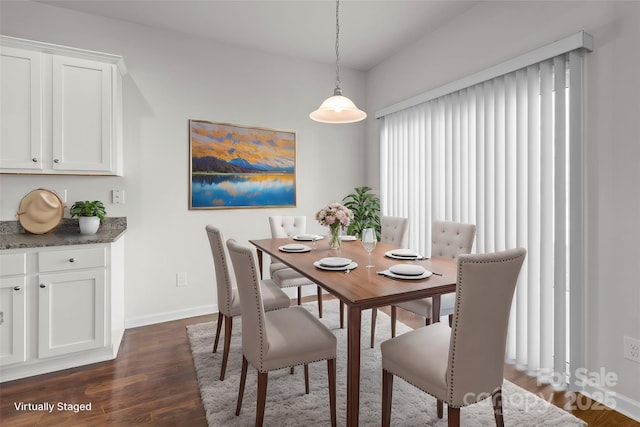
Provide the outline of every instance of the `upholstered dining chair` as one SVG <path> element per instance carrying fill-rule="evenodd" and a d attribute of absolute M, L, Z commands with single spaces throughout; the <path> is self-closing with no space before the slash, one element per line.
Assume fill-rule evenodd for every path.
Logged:
<path fill-rule="evenodd" d="M 408 235 L 409 221 L 407 217 L 389 216 L 381 216 L 381 228 L 380 241 L 383 243 L 393 244 L 402 248 L 408 248 Z M 373 348 L 375 339 L 375 331 L 377 316 L 377 308 L 372 308 L 371 325 L 370 347 Z"/>
<path fill-rule="evenodd" d="M 409 221 L 407 217 L 391 216 L 382 216 L 380 220 L 381 224 L 381 228 L 380 241 L 383 243 L 395 244 L 401 248 L 408 248 L 408 241 Z"/>
<path fill-rule="evenodd" d="M 316 284 L 307 278 L 285 264 L 276 259 L 272 259 L 270 266 L 270 276 L 275 283 L 282 288 L 293 287 L 297 287 L 297 300 L 299 306 L 301 304 L 302 294 L 302 286 L 311 285 Z M 269 222 L 272 238 L 284 238 L 306 233 L 306 216 L 269 216 Z M 322 299 L 322 289 L 317 285 L 317 295 L 319 316 L 321 319 L 323 314 Z"/>
<path fill-rule="evenodd" d="M 223 321 L 225 326 L 223 356 L 220 374 L 220 381 L 224 380 L 232 333 L 233 317 L 241 315 L 240 301 L 235 283 L 235 278 L 230 271 L 227 250 L 222 232 L 216 227 L 212 225 L 205 226 L 212 253 L 216 276 L 217 296 L 219 312 L 213 350 L 214 354 L 217 350 Z M 262 295 L 264 299 L 264 306 L 267 311 L 290 307 L 290 297 L 284 292 L 271 280 L 262 280 L 260 284 L 262 289 Z"/>
<path fill-rule="evenodd" d="M 251 248 L 238 244 L 234 239 L 228 239 L 227 244 L 238 284 L 242 317 L 242 344 L 243 358 L 239 391 L 236 411 L 236 415 L 240 414 L 249 362 L 258 372 L 256 414 L 256 426 L 263 425 L 269 371 L 300 365 L 304 365 L 305 393 L 309 394 L 309 381 L 308 364 L 316 361 L 327 360 L 331 426 L 336 426 L 336 365 L 337 339 L 333 333 L 303 307 L 296 306 L 285 309 L 265 312 L 262 295 L 262 288 L 259 284 L 257 271 Z"/>
<path fill-rule="evenodd" d="M 396 375 L 436 398 L 438 418 L 443 418 L 443 403 L 447 404 L 448 426 L 460 426 L 460 408 L 492 396 L 496 426 L 503 426 L 502 401 L 502 391 L 504 360 L 509 314 L 517 279 L 527 251 L 521 247 L 500 252 L 485 254 L 463 254 L 458 257 L 458 272 L 454 316 L 452 326 L 439 322 L 419 328 L 383 342 L 381 346 L 383 376 L 382 393 L 382 426 L 390 426 L 393 379 Z"/>
<path fill-rule="evenodd" d="M 476 231 L 476 225 L 449 221 L 435 220 L 432 224 L 432 237 L 431 256 L 436 256 L 456 259 L 459 255 L 470 253 L 472 249 Z M 455 302 L 455 293 L 441 295 L 440 313 L 433 313 L 433 303 L 432 298 L 426 298 L 399 303 L 391 306 L 391 336 L 395 338 L 396 332 L 397 307 L 410 311 L 425 318 L 425 325 L 438 321 L 440 316 L 449 315 L 449 324 L 451 324 Z"/>

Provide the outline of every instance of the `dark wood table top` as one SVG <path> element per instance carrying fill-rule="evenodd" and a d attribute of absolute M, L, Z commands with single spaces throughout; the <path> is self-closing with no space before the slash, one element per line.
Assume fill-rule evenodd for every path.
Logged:
<path fill-rule="evenodd" d="M 378 243 L 372 254 L 372 263 L 375 267 L 367 268 L 368 256 L 360 241 L 343 241 L 339 251 L 329 249 L 327 239 L 316 241 L 315 246 L 310 242 L 296 242 L 291 238 L 250 240 L 257 249 L 277 258 L 325 289 L 349 306 L 364 309 L 383 306 L 399 302 L 454 292 L 457 277 L 456 262 L 452 259 L 435 257 L 427 260 L 415 261 L 407 261 L 389 258 L 383 254 L 388 251 L 398 248 L 394 245 Z M 422 280 L 405 280 L 386 277 L 377 273 L 399 263 L 409 263 L 418 264 L 431 271 L 443 275 L 434 275 Z M 313 262 L 329 256 L 338 256 L 351 259 L 359 265 L 347 274 L 341 271 L 326 271 L 313 266 Z M 312 248 L 311 252 L 293 253 L 280 251 L 278 247 L 293 243 L 302 243 Z"/>

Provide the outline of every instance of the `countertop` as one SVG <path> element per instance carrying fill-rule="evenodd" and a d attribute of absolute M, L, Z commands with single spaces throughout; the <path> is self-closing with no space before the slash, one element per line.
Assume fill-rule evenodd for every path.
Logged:
<path fill-rule="evenodd" d="M 18 221 L 0 221 L 0 250 L 60 246 L 85 244 L 112 243 L 121 237 L 126 230 L 127 226 L 126 217 L 107 217 L 102 222 L 96 234 L 90 235 L 84 235 L 80 234 L 79 227 L 77 219 L 66 218 L 53 230 L 44 234 L 33 234 L 26 232 L 21 226 Z"/>

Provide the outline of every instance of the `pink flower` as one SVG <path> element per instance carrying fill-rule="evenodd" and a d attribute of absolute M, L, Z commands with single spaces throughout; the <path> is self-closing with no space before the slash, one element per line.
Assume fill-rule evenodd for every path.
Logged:
<path fill-rule="evenodd" d="M 347 208 L 339 203 L 332 203 L 322 209 L 316 213 L 316 220 L 322 225 L 327 226 L 331 226 L 337 222 L 339 224 L 343 227 L 345 227 L 349 225 L 353 216 L 352 211 Z"/>

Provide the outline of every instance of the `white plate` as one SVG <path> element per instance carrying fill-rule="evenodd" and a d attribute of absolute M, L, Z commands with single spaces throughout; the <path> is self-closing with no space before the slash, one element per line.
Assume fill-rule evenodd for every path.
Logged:
<path fill-rule="evenodd" d="M 355 269 L 358 265 L 356 262 L 351 262 L 350 264 L 342 266 L 336 267 L 332 267 L 326 266 L 321 264 L 320 261 L 314 261 L 314 266 L 318 268 L 323 270 L 334 271 L 342 271 Z"/>
<path fill-rule="evenodd" d="M 428 270 L 427 270 L 422 274 L 418 276 L 411 276 L 401 275 L 395 274 L 388 270 L 385 270 L 378 273 L 379 274 L 390 277 L 398 279 L 407 280 L 422 280 L 427 278 L 431 276 L 432 272 Z"/>
<path fill-rule="evenodd" d="M 324 237 L 320 235 L 310 234 L 301 234 L 299 235 L 293 236 L 294 241 L 295 240 L 302 241 L 309 241 L 320 240 Z"/>
<path fill-rule="evenodd" d="M 388 270 L 392 273 L 397 275 L 406 276 L 419 276 L 423 274 L 426 270 L 425 268 L 419 265 L 413 264 L 397 264 L 392 266 Z"/>
<path fill-rule="evenodd" d="M 357 240 L 355 236 L 345 235 L 340 237 L 342 241 L 355 241 Z"/>
<path fill-rule="evenodd" d="M 322 259 L 318 261 L 322 266 L 327 267 L 344 267 L 352 263 L 352 260 L 350 259 L 339 257 L 328 257 L 326 258 L 322 258 Z"/>
<path fill-rule="evenodd" d="M 401 250 L 402 249 L 398 249 L 385 252 L 385 256 L 395 259 L 410 260 L 417 259 L 423 257 L 421 255 L 412 250 L 407 249 Z"/>
<path fill-rule="evenodd" d="M 288 244 L 286 245 L 278 247 L 280 251 L 287 252 L 308 252 L 312 249 L 308 247 L 308 246 L 300 244 Z"/>

